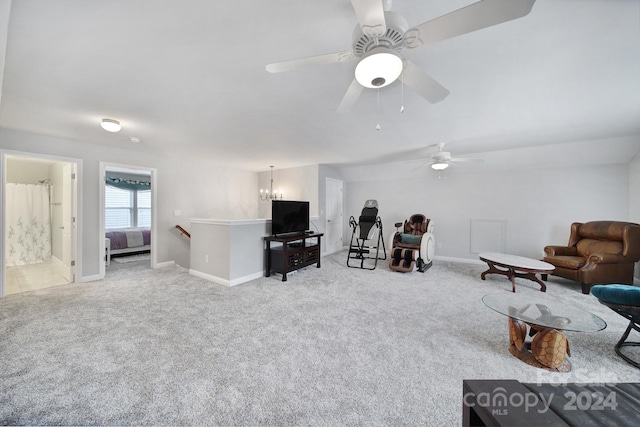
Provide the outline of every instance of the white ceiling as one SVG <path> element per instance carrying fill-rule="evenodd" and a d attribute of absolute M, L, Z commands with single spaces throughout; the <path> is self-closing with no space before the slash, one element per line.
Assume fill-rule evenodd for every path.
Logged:
<path fill-rule="evenodd" d="M 355 61 L 275 74 L 264 71 L 268 63 L 351 49 L 351 35 L 357 21 L 349 0 L 302 1 L 298 0 L 242 1 L 172 0 L 0 0 L 0 24 L 3 28 L 10 5 L 8 32 L 0 34 L 1 59 L 4 63 L 0 104 L 0 126 L 96 143 L 163 152 L 194 151 L 215 161 L 255 171 L 320 163 L 371 163 L 426 156 L 424 147 L 444 140 L 454 155 L 550 146 L 541 155 L 548 156 L 554 144 L 624 137 L 625 149 L 612 157 L 607 143 L 588 144 L 589 152 L 598 157 L 598 147 L 607 152 L 607 162 L 625 162 L 640 149 L 640 0 L 538 0 L 527 17 L 402 53 L 452 92 L 441 103 L 431 104 L 409 89 L 404 87 L 404 113 L 400 113 L 402 91 L 399 81 L 379 91 L 380 107 L 374 90 L 366 90 L 350 113 L 340 114 L 335 111 L 352 79 Z M 394 0 L 392 9 L 414 26 L 475 2 L 471 0 Z M 117 134 L 105 133 L 98 125 L 103 116 L 121 121 L 124 130 Z M 141 138 L 139 145 L 131 144 L 129 137 Z"/>

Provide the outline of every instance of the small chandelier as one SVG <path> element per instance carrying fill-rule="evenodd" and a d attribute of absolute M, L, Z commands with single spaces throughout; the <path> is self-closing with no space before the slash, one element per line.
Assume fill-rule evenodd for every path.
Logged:
<path fill-rule="evenodd" d="M 271 170 L 270 189 L 260 189 L 260 193 L 259 195 L 261 200 L 264 201 L 276 200 L 280 199 L 281 200 L 283 196 L 281 191 L 278 198 L 278 190 L 274 190 L 273 187 L 273 170 L 274 166 L 270 166 Z"/>

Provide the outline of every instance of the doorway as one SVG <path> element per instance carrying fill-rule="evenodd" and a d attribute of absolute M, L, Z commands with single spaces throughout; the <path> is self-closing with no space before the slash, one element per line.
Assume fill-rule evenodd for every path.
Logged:
<path fill-rule="evenodd" d="M 139 166 L 117 164 L 100 162 L 100 172 L 103 183 L 100 187 L 100 235 L 105 238 L 100 240 L 100 276 L 105 277 L 110 271 L 137 268 L 153 268 L 157 267 L 156 240 L 156 169 Z"/>
<path fill-rule="evenodd" d="M 76 257 L 77 251 L 77 177 L 78 165 L 76 160 L 26 153 L 2 152 L 2 238 L 3 242 L 1 254 L 2 258 L 0 296 L 4 296 L 28 291 L 73 283 L 77 277 Z"/>
<path fill-rule="evenodd" d="M 343 246 L 343 182 L 332 178 L 326 178 L 326 254 L 329 254 L 341 250 Z"/>

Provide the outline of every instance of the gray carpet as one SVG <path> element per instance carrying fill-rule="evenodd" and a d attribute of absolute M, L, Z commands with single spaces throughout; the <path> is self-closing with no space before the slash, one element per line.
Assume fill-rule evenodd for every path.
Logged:
<path fill-rule="evenodd" d="M 606 320 L 608 328 L 596 333 L 568 333 L 573 353 L 573 371 L 556 375 L 527 365 L 508 354 L 507 319 L 484 306 L 481 299 L 484 294 L 511 291 L 507 278 L 491 275 L 483 282 L 479 277 L 485 266 L 438 261 L 425 274 L 391 272 L 384 262 L 374 272 L 347 268 L 345 252 L 323 257 L 323 268 L 307 267 L 284 283 L 275 275 L 228 289 L 192 276 L 179 267 L 150 270 L 145 262 L 109 266 L 105 281 L 70 285 L 9 296 L 0 302 L 0 422 L 6 424 L 121 425 L 461 425 L 462 379 L 510 378 L 528 382 L 640 382 L 640 371 L 620 360 L 612 349 L 628 322 L 589 296 L 582 295 L 577 284 L 551 277 L 547 296 L 589 310 Z M 541 296 L 535 283 L 519 279 L 516 292 Z"/>

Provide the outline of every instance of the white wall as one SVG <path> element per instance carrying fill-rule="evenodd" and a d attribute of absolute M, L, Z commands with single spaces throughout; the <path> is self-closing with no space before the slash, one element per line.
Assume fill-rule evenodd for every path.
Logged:
<path fill-rule="evenodd" d="M 6 178 L 8 183 L 37 184 L 43 180 L 50 179 L 50 163 L 22 158 L 8 158 L 7 163 Z"/>
<path fill-rule="evenodd" d="M 631 222 L 640 223 L 640 152 L 638 152 L 629 164 L 629 219 Z M 636 278 L 640 279 L 640 262 L 636 263 L 635 276 Z"/>
<path fill-rule="evenodd" d="M 318 165 L 310 165 L 301 167 L 277 170 L 274 169 L 273 178 L 274 180 L 273 189 L 283 193 L 283 200 L 289 200 L 310 201 L 310 216 L 314 217 L 318 215 Z M 258 173 L 258 183 L 260 189 L 270 189 L 271 171 L 267 171 Z M 258 218 L 271 218 L 271 202 L 261 201 L 259 203 Z M 255 198 L 258 201 L 258 194 L 256 191 Z"/>
<path fill-rule="evenodd" d="M 394 229 L 394 223 L 402 221 L 415 213 L 423 213 L 435 222 L 436 256 L 476 259 L 478 255 L 470 252 L 470 222 L 471 218 L 506 220 L 506 252 L 539 259 L 546 244 L 567 244 L 571 222 L 577 221 L 602 220 L 629 220 L 629 166 L 625 164 L 593 166 L 578 166 L 567 168 L 537 168 L 502 170 L 495 172 L 487 168 L 452 168 L 440 177 L 429 168 L 402 171 L 406 175 L 401 179 L 376 181 L 376 171 L 390 166 L 358 167 L 359 180 L 349 182 L 347 192 L 347 215 L 360 212 L 364 201 L 368 199 L 378 200 L 386 238 Z M 343 172 L 353 177 L 349 170 Z"/>
<path fill-rule="evenodd" d="M 23 132 L 0 129 L 0 149 L 67 157 L 82 160 L 82 171 L 78 174 L 82 180 L 82 202 L 79 213 L 82 217 L 82 228 L 81 232 L 83 257 L 79 270 L 80 278 L 99 275 L 99 249 L 103 239 L 99 232 L 99 186 L 104 184 L 100 178 L 100 161 L 157 169 L 158 231 L 157 259 L 159 263 L 173 261 L 185 267 L 189 267 L 189 241 L 174 228 L 177 223 L 188 229 L 190 218 L 251 219 L 258 216 L 257 183 L 257 173 L 232 169 L 208 160 L 189 155 L 178 151 L 174 153 L 157 153 L 149 147 L 136 146 L 131 149 L 127 147 L 109 147 L 82 141 L 75 141 Z M 181 217 L 173 216 L 176 209 L 181 211 Z"/>
<path fill-rule="evenodd" d="M 206 219 L 192 219 L 191 223 L 193 231 L 191 249 L 191 261 L 190 274 L 198 276 L 226 286 L 234 286 L 260 277 L 264 274 L 266 267 L 264 237 L 271 235 L 271 225 L 269 220 L 263 219 L 232 221 L 225 221 Z"/>

